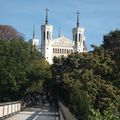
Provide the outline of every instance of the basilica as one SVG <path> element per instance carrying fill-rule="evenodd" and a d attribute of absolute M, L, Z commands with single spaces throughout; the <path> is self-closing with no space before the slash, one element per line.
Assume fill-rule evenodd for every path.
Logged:
<path fill-rule="evenodd" d="M 71 40 L 68 38 L 64 36 L 59 35 L 59 37 L 57 38 L 53 38 L 53 25 L 49 24 L 48 21 L 48 10 L 46 10 L 46 15 L 45 24 L 41 26 L 41 45 L 40 50 L 45 58 L 49 63 L 50 64 L 54 63 L 53 62 L 53 60 L 54 56 L 58 57 L 63 56 L 67 57 L 70 54 L 74 52 L 87 52 L 87 49 L 85 43 L 84 28 L 80 27 L 79 22 L 79 13 L 77 13 L 77 22 L 76 27 L 75 27 L 72 29 L 73 39 Z M 33 34 L 32 45 L 36 47 L 37 49 L 39 45 L 39 40 L 35 38 L 34 32 Z"/>

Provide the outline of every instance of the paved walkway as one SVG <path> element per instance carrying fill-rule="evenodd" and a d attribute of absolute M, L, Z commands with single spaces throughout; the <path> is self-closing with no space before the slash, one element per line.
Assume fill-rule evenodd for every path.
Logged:
<path fill-rule="evenodd" d="M 46 104 L 45 106 L 41 108 L 40 106 L 34 106 L 30 108 L 27 108 L 23 111 L 22 111 L 15 115 L 6 119 L 7 120 L 59 120 L 58 117 L 58 111 L 57 113 L 54 107 L 50 107 L 49 104 Z"/>

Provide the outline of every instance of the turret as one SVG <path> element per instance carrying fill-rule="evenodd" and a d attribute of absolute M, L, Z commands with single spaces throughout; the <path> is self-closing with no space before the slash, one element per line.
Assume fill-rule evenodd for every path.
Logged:
<path fill-rule="evenodd" d="M 45 24 L 41 26 L 41 36 L 42 46 L 43 46 L 50 43 L 50 40 L 52 40 L 52 38 L 53 26 L 48 24 L 48 9 L 46 9 L 46 15 Z"/>
<path fill-rule="evenodd" d="M 38 49 L 39 45 L 39 39 L 36 38 L 35 33 L 35 25 L 33 25 L 33 33 L 32 44 L 33 48 L 34 48 Z"/>
<path fill-rule="evenodd" d="M 79 18 L 79 12 L 77 12 L 77 23 L 75 29 L 74 27 L 72 31 L 73 35 L 74 47 L 74 51 L 77 52 L 83 52 L 83 45 L 84 47 L 83 42 L 85 39 L 84 32 L 84 28 L 82 28 L 80 27 Z"/>

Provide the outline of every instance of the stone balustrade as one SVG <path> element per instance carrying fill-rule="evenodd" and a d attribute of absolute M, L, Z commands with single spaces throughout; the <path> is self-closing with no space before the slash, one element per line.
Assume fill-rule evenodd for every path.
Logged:
<path fill-rule="evenodd" d="M 59 107 L 59 117 L 60 119 L 58 120 L 77 120 L 72 114 L 69 110 L 69 109 L 64 106 L 61 102 L 58 103 Z"/>
<path fill-rule="evenodd" d="M 20 101 L 16 101 L 18 102 L 12 102 L 0 103 L 0 119 L 2 119 L 6 117 L 14 114 L 20 111 L 21 111 L 22 107 L 22 102 Z"/>

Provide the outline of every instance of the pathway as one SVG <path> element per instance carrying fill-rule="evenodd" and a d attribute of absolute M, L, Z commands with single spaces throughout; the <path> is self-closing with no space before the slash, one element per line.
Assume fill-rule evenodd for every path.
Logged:
<path fill-rule="evenodd" d="M 27 108 L 23 111 L 22 111 L 15 115 L 6 119 L 7 120 L 59 120 L 58 115 L 58 111 L 57 113 L 54 107 L 50 107 L 50 106 L 51 105 L 47 104 L 45 106 L 41 108 L 39 105 L 31 107 L 32 108 Z"/>

